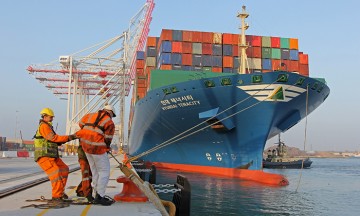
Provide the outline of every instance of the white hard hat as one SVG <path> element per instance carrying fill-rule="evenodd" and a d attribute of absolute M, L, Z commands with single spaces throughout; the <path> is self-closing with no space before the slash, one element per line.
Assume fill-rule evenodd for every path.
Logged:
<path fill-rule="evenodd" d="M 104 110 L 108 110 L 113 112 L 113 117 L 116 117 L 115 110 L 113 106 L 109 104 L 104 106 Z"/>

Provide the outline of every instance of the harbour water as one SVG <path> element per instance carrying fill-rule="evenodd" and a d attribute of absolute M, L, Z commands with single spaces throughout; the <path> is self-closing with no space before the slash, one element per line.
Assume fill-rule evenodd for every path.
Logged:
<path fill-rule="evenodd" d="M 231 178 L 217 177 L 193 173 L 179 173 L 186 176 L 190 182 L 192 191 L 191 216 L 204 215 L 210 216 L 221 215 L 313 215 L 340 215 L 345 216 L 360 215 L 360 158 L 341 158 L 337 159 L 321 158 L 313 159 L 312 168 L 303 170 L 293 169 L 281 170 L 265 169 L 266 172 L 270 172 L 282 174 L 288 178 L 290 185 L 285 187 L 273 187 Z M 164 170 L 158 170 L 158 183 L 164 183 L 173 182 L 179 172 Z M 166 197 L 166 194 L 160 196 Z"/>

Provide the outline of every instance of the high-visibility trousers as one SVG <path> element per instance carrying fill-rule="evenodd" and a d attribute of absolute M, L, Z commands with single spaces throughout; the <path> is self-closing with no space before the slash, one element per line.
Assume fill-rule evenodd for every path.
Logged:
<path fill-rule="evenodd" d="M 58 198 L 62 197 L 64 193 L 67 180 L 69 171 L 69 167 L 59 158 L 58 158 L 41 157 L 37 162 L 39 165 L 45 172 L 47 174 L 52 186 L 52 197 L 54 198 Z"/>
<path fill-rule="evenodd" d="M 91 181 L 92 176 L 89 164 L 87 160 L 79 158 L 78 160 L 80 165 L 82 176 L 82 180 L 78 186 L 76 192 L 77 194 L 82 196 L 85 197 L 92 194 L 92 190 Z"/>

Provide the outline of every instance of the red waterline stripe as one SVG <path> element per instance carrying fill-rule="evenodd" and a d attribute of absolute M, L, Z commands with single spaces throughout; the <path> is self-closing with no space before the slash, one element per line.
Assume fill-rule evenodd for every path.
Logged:
<path fill-rule="evenodd" d="M 244 169 L 226 168 L 219 167 L 203 166 L 194 165 L 180 164 L 163 163 L 159 162 L 153 162 L 157 168 L 170 169 L 180 170 L 184 171 L 201 173 L 206 174 L 229 177 L 258 182 L 263 184 L 283 186 L 289 185 L 288 180 L 284 176 L 279 174 L 267 173 L 261 170 L 248 170 Z"/>

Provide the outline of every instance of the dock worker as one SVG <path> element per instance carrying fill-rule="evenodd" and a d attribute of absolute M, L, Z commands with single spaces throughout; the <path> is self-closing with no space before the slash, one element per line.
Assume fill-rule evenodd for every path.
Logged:
<path fill-rule="evenodd" d="M 65 188 L 68 176 L 69 170 L 68 166 L 63 162 L 59 156 L 58 150 L 58 146 L 63 144 L 76 138 L 74 134 L 69 136 L 65 135 L 63 136 L 57 135 L 53 128 L 52 123 L 55 116 L 53 110 L 49 108 L 45 108 L 40 111 L 41 117 L 38 128 L 34 137 L 34 144 L 35 148 L 34 157 L 35 162 L 41 167 L 48 176 L 52 186 L 52 200 L 59 200 L 68 199 L 68 197 L 65 193 Z"/>
<path fill-rule="evenodd" d="M 81 145 L 79 145 L 77 150 L 78 156 L 78 161 L 80 165 L 82 177 L 82 179 L 78 186 L 76 190 L 77 196 L 82 197 L 86 197 L 88 201 L 89 202 L 93 202 L 94 199 L 92 195 L 92 188 L 91 184 L 92 180 L 92 175 L 88 160 L 87 159 L 86 155 Z"/>
<path fill-rule="evenodd" d="M 110 174 L 110 164 L 107 152 L 110 151 L 110 145 L 112 141 L 115 130 L 115 126 L 112 118 L 116 116 L 115 111 L 112 105 L 105 105 L 103 109 L 96 112 L 87 114 L 80 120 L 79 125 L 81 129 L 77 133 L 76 131 L 76 136 L 80 138 L 80 144 L 86 155 L 87 159 L 89 163 L 92 174 L 92 187 L 96 194 L 93 203 L 108 206 L 112 204 L 113 200 L 109 197 L 105 195 L 106 188 L 109 180 Z"/>

